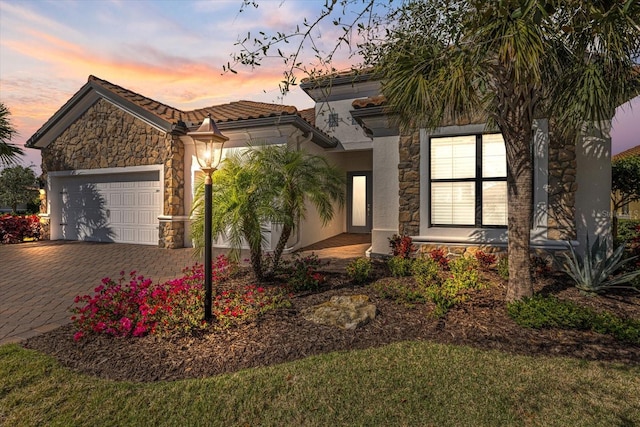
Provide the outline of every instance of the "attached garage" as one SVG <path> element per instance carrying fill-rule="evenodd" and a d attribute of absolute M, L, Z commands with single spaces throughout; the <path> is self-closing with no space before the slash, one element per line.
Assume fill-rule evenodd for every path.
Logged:
<path fill-rule="evenodd" d="M 103 171 L 97 170 L 50 173 L 49 199 L 51 216 L 51 238 L 54 239 L 158 245 L 159 224 L 158 217 L 162 215 L 163 200 L 160 170 L 146 170 L 126 171 L 126 167 L 124 171 Z"/>

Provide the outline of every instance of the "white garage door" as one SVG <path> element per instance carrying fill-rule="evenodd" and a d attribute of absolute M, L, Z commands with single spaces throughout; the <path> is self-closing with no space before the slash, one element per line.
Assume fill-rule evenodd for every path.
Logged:
<path fill-rule="evenodd" d="M 61 212 L 60 231 L 63 239 L 158 245 L 158 217 L 162 212 L 162 197 L 158 171 L 145 172 L 104 175 L 91 175 L 67 177 L 60 177 L 60 200 Z"/>

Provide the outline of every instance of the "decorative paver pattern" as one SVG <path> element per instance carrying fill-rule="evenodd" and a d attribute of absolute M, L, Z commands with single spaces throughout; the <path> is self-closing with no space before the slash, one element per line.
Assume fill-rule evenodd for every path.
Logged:
<path fill-rule="evenodd" d="M 50 330 L 70 322 L 70 308 L 76 295 L 91 294 L 105 276 L 117 278 L 123 269 L 127 274 L 132 270 L 156 282 L 168 280 L 179 276 L 183 268 L 198 263 L 191 248 L 168 250 L 150 246 L 107 243 L 44 241 L 14 245 L 0 245 L 0 344 L 19 341 Z"/>
<path fill-rule="evenodd" d="M 104 277 L 118 278 L 121 271 L 128 273 L 133 269 L 137 273 L 158 283 L 181 276 L 183 268 L 202 262 L 202 258 L 195 256 L 192 248 L 168 250 L 152 246 L 126 244 L 58 241 L 42 241 L 12 245 L 0 245 L 0 344 L 14 343 L 51 330 L 70 322 L 70 310 L 75 296 L 92 293 Z M 343 234 L 306 248 L 304 253 L 315 252 L 319 257 L 334 260 L 332 268 L 342 268 L 340 260 L 362 256 L 369 246 L 370 235 L 363 236 Z M 213 256 L 226 253 L 225 249 L 213 249 Z M 247 257 L 243 250 L 242 259 Z"/>

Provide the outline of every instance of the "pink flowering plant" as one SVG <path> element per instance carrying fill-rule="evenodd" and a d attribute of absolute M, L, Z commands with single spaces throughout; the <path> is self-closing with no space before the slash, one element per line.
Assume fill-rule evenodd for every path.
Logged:
<path fill-rule="evenodd" d="M 95 288 L 93 295 L 77 296 L 74 301 L 77 306 L 72 309 L 74 315 L 71 319 L 77 330 L 73 338 L 78 341 L 85 335 L 94 333 L 122 337 L 139 337 L 151 334 L 166 336 L 177 333 L 189 333 L 206 327 L 203 317 L 203 292 L 204 272 L 203 265 L 197 264 L 183 270 L 183 276 L 160 284 L 154 284 L 151 279 L 136 275 L 136 271 L 130 272 L 128 278 L 123 270 L 118 279 L 104 278 L 101 285 Z M 227 291 L 214 297 L 214 313 L 220 325 L 229 326 L 260 314 L 269 309 L 285 303 L 279 292 L 268 292 L 261 288 L 249 288 L 240 292 Z M 216 284 L 226 280 L 234 274 L 236 266 L 224 256 L 220 256 L 213 262 L 213 279 Z"/>

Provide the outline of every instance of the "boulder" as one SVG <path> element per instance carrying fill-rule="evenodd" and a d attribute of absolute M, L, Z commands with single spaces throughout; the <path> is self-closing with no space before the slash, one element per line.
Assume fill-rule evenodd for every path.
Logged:
<path fill-rule="evenodd" d="M 343 329 L 353 330 L 365 324 L 376 317 L 376 306 L 369 301 L 369 297 L 365 295 L 352 295 L 350 296 L 334 296 L 328 301 L 321 304 L 304 309 L 301 313 L 304 318 L 315 323 L 339 327 Z"/>

